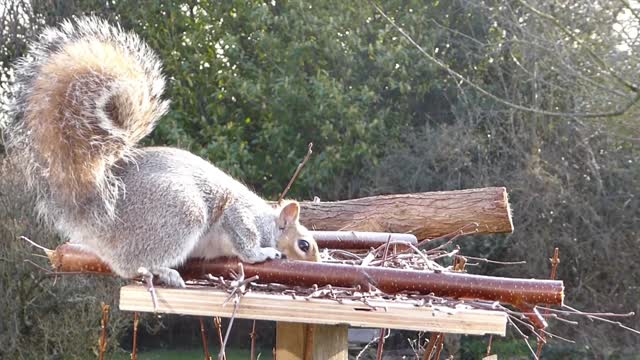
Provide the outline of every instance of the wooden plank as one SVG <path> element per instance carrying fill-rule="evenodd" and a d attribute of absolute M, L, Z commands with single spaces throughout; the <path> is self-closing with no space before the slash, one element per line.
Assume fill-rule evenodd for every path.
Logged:
<path fill-rule="evenodd" d="M 444 307 L 417 307 L 412 304 L 380 300 L 368 300 L 375 309 L 357 301 L 345 300 L 341 303 L 325 299 L 307 299 L 300 297 L 294 299 L 290 296 L 250 292 L 242 297 L 236 317 L 251 319 L 333 325 L 346 324 L 356 327 L 387 328 L 422 331 L 484 335 L 489 334 L 505 335 L 506 327 L 506 314 L 502 312 L 462 308 L 455 309 Z M 158 303 L 157 312 L 204 316 L 215 316 L 230 317 L 233 311 L 233 303 L 222 304 L 228 296 L 226 292 L 206 287 L 192 287 L 186 289 L 156 288 Z M 120 297 L 120 309 L 127 311 L 154 312 L 150 294 L 143 285 L 128 285 L 121 288 Z"/>

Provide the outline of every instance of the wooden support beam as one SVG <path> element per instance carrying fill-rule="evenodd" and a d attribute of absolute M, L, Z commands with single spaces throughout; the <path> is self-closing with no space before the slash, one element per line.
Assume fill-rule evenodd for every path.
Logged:
<path fill-rule="evenodd" d="M 279 360 L 303 360 L 306 348 L 306 342 L 307 324 L 279 321 L 276 325 L 276 343 L 275 358 Z"/>
<path fill-rule="evenodd" d="M 329 325 L 309 324 L 286 322 L 278 322 L 276 326 L 276 359 L 281 360 L 291 360 L 310 359 L 317 360 L 321 359 L 332 360 L 348 360 L 348 326 L 344 324 L 342 325 Z M 311 342 L 305 335 L 311 334 Z M 311 327 L 313 331 L 308 331 Z"/>
<path fill-rule="evenodd" d="M 485 188 L 464 190 L 386 195 L 332 202 L 301 202 L 301 222 L 311 230 L 340 230 L 389 232 L 414 234 L 418 239 L 433 238 L 452 233 L 473 223 L 478 224 L 477 234 L 500 233 L 509 233 L 513 231 L 513 227 L 507 193 L 504 187 Z"/>
<path fill-rule="evenodd" d="M 379 299 L 369 299 L 369 306 L 359 301 L 344 299 L 340 303 L 334 300 L 297 297 L 275 294 L 249 292 L 242 297 L 235 317 L 239 318 L 330 325 L 348 324 L 355 327 L 379 328 L 383 327 L 396 329 L 481 335 L 486 334 L 505 335 L 507 317 L 504 312 L 473 309 L 462 307 L 454 309 L 440 306 L 416 306 L 412 303 Z M 202 316 L 215 316 L 230 317 L 234 307 L 232 302 L 224 303 L 229 294 L 224 291 L 207 287 L 190 287 L 183 289 L 156 287 L 158 305 L 157 312 Z M 120 309 L 125 311 L 154 312 L 154 306 L 148 290 L 143 285 L 128 285 L 121 288 L 120 295 Z"/>

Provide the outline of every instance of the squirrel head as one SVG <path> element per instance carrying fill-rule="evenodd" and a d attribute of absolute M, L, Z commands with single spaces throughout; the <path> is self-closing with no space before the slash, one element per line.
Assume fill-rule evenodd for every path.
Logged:
<path fill-rule="evenodd" d="M 300 205 L 295 201 L 289 201 L 279 208 L 279 213 L 277 221 L 278 231 L 279 229 L 276 248 L 289 258 L 287 259 L 296 260 L 320 262 L 320 258 L 319 249 L 317 244 L 309 230 L 299 223 Z"/>

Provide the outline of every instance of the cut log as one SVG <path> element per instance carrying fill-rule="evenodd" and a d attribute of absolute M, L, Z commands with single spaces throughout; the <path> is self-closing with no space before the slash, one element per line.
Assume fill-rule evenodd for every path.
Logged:
<path fill-rule="evenodd" d="M 405 233 L 414 234 L 419 240 L 437 237 L 452 233 L 471 224 L 477 224 L 477 234 L 508 233 L 513 231 L 513 227 L 507 193 L 504 187 L 487 188 L 452 191 L 386 195 L 332 202 L 301 202 L 301 222 L 311 230 L 342 230 Z"/>

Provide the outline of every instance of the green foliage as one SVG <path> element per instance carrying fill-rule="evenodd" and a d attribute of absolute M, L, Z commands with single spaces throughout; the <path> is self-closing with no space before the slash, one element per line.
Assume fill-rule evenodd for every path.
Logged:
<path fill-rule="evenodd" d="M 522 339 L 506 338 L 502 338 L 494 337 L 491 343 L 491 354 L 497 354 L 498 358 L 519 359 L 525 360 L 531 358 L 531 355 L 526 345 Z M 462 340 L 463 344 L 462 350 L 460 354 L 460 359 L 480 359 L 487 354 L 488 337 L 469 337 Z M 532 341 L 528 341 L 531 347 L 535 348 L 536 344 Z"/>

